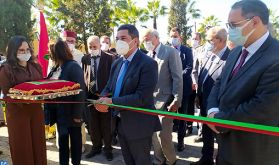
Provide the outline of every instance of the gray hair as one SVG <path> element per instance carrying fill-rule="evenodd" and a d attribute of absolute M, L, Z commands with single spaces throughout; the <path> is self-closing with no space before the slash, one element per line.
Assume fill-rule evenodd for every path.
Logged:
<path fill-rule="evenodd" d="M 219 39 L 221 39 L 221 40 L 226 42 L 227 40 L 227 33 L 226 29 L 218 26 L 216 26 L 211 28 L 207 31 L 207 35 L 212 35 Z"/>
<path fill-rule="evenodd" d="M 148 29 L 144 32 L 144 36 L 145 35 L 149 34 L 158 38 L 159 38 L 159 34 L 157 30 L 153 29 Z"/>
<path fill-rule="evenodd" d="M 100 40 L 98 36 L 92 35 L 94 36 L 90 36 L 87 40 L 87 44 L 88 44 L 92 41 L 94 40 L 100 43 Z"/>

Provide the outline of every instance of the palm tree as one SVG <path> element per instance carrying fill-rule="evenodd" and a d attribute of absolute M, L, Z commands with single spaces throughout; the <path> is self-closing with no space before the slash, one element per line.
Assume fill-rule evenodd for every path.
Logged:
<path fill-rule="evenodd" d="M 120 0 L 114 5 L 113 9 L 112 22 L 114 22 L 114 25 L 123 24 L 131 24 L 135 25 L 138 22 L 144 22 L 148 20 L 146 10 L 136 6 L 135 2 L 131 0 Z M 120 3 L 123 5 L 117 5 Z"/>
<path fill-rule="evenodd" d="M 160 16 L 165 16 L 163 15 L 167 14 L 167 7 L 163 6 L 160 6 L 160 1 L 162 0 L 150 0 L 152 1 L 148 1 L 147 10 L 148 16 L 153 19 L 153 28 L 156 29 L 157 29 L 157 18 Z"/>
<path fill-rule="evenodd" d="M 204 19 L 202 23 L 201 23 L 199 28 L 198 31 L 200 34 L 201 32 L 201 35 L 204 41 L 205 38 L 206 32 L 206 27 L 210 26 L 214 27 L 212 26 L 219 26 L 219 25 L 221 21 L 213 15 L 210 16 L 205 18 Z"/>

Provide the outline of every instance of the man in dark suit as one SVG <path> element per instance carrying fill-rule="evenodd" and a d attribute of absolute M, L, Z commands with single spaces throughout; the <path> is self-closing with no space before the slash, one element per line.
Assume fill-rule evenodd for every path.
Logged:
<path fill-rule="evenodd" d="M 263 2 L 256 0 L 250 1 L 244 0 L 235 3 L 232 7 L 228 18 L 229 38 L 237 47 L 233 49 L 228 58 L 221 75 L 214 86 L 208 99 L 208 116 L 221 119 L 266 125 L 277 127 L 279 122 L 279 113 L 278 109 L 279 105 L 279 58 L 278 54 L 279 50 L 279 42 L 271 37 L 268 31 L 267 26 L 269 22 L 269 12 L 267 7 Z M 279 159 L 278 155 L 279 151 L 279 138 L 272 136 L 230 129 L 208 125 L 215 131 L 219 133 L 219 150 L 217 159 L 217 163 L 224 165 L 236 165 L 240 164 L 263 165 L 279 165 Z"/>
<path fill-rule="evenodd" d="M 190 96 L 192 93 L 192 80 L 191 76 L 193 65 L 193 57 L 192 50 L 189 48 L 181 44 L 180 28 L 175 27 L 170 30 L 171 44 L 176 50 L 178 50 L 181 59 L 182 65 L 183 86 L 183 93 L 181 106 L 178 110 L 179 113 L 185 114 L 194 115 L 194 109 L 190 113 L 188 110 L 188 104 Z M 186 134 L 186 125 L 186 121 L 182 120 L 174 120 L 174 127 L 177 126 L 178 130 L 178 142 L 177 149 L 179 152 L 183 151 L 185 147 L 184 142 L 184 138 Z M 192 133 L 192 122 L 188 123 L 187 127 Z"/>
<path fill-rule="evenodd" d="M 96 108 L 101 112 L 108 112 L 108 106 L 97 103 L 101 103 L 122 105 L 145 108 L 151 109 L 155 109 L 153 94 L 158 78 L 158 66 L 155 60 L 154 60 L 143 53 L 138 49 L 139 43 L 139 33 L 135 26 L 127 24 L 119 27 L 116 39 L 117 40 L 116 47 L 117 53 L 123 56 L 115 61 L 112 67 L 109 80 L 105 88 L 102 92 L 102 96 L 112 92 L 113 98 L 103 97 L 97 101 Z M 128 165 L 150 165 L 152 164 L 150 152 L 152 141 L 152 134 L 155 132 L 160 130 L 161 128 L 158 116 L 153 116 L 128 110 L 123 110 L 115 108 L 113 114 L 120 117 L 120 121 L 118 125 L 118 133 L 120 145 L 125 162 Z"/>
<path fill-rule="evenodd" d="M 201 110 L 200 112 L 201 116 L 206 117 L 207 115 L 206 107 L 207 105 L 207 99 L 217 78 L 221 75 L 222 69 L 229 54 L 230 50 L 226 47 L 227 37 L 227 31 L 223 28 L 217 27 L 213 27 L 207 31 L 207 35 L 206 37 L 208 41 L 211 45 L 211 50 L 207 52 L 209 57 L 205 64 L 201 68 L 200 73 L 198 77 L 198 89 L 197 96 L 199 107 Z M 203 139 L 202 137 L 203 144 L 202 151 L 202 155 L 201 159 L 197 162 L 190 164 L 193 165 L 214 165 L 213 152 L 214 154 L 214 133 L 206 124 L 202 124 L 202 131 Z"/>
<path fill-rule="evenodd" d="M 88 46 L 90 54 L 83 56 L 82 60 L 82 64 L 85 75 L 85 78 L 88 94 L 87 98 L 92 99 L 98 99 L 101 91 L 103 90 L 109 78 L 110 71 L 113 60 L 113 56 L 107 54 L 100 49 L 101 46 L 100 41 L 98 36 L 90 36 L 87 41 Z M 111 125 L 109 121 L 111 120 L 111 113 L 102 113 L 96 110 L 94 106 L 91 106 L 89 112 L 89 119 L 88 121 L 90 134 L 93 146 L 91 151 L 86 155 L 86 159 L 92 157 L 101 152 L 104 141 L 104 150 L 106 158 L 110 161 L 113 159 L 111 141 Z"/>

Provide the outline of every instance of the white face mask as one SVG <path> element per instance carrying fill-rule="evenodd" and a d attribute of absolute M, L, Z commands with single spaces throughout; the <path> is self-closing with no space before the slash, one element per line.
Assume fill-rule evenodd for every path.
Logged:
<path fill-rule="evenodd" d="M 19 61 L 24 61 L 25 62 L 29 61 L 29 60 L 31 57 L 31 53 L 27 53 L 25 54 L 17 54 L 17 59 L 18 57 Z"/>
<path fill-rule="evenodd" d="M 116 50 L 117 54 L 124 56 L 125 55 L 130 51 L 128 50 L 131 50 L 129 45 L 133 40 L 129 43 L 126 42 L 121 40 L 118 40 L 116 43 Z"/>
<path fill-rule="evenodd" d="M 90 49 L 90 51 L 89 51 L 91 55 L 96 56 L 100 55 L 100 50 L 98 49 L 94 50 Z"/>
<path fill-rule="evenodd" d="M 171 45 L 176 47 L 177 46 L 181 45 L 180 44 L 180 42 L 178 38 L 171 38 Z"/>
<path fill-rule="evenodd" d="M 151 41 L 146 42 L 145 40 L 144 45 L 145 49 L 148 51 L 153 51 L 154 50 L 154 46 Z"/>
<path fill-rule="evenodd" d="M 106 51 L 110 50 L 109 49 L 109 44 L 105 43 L 102 43 L 101 46 L 101 50 Z"/>
<path fill-rule="evenodd" d="M 199 45 L 199 41 L 195 40 L 192 40 L 192 46 L 193 48 L 197 48 Z"/>
<path fill-rule="evenodd" d="M 72 51 L 75 49 L 75 45 L 73 44 L 68 44 L 68 46 L 71 52 Z"/>

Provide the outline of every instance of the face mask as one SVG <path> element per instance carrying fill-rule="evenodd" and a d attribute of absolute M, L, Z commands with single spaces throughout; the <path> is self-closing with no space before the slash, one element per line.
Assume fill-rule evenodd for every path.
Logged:
<path fill-rule="evenodd" d="M 106 43 L 102 43 L 101 48 L 101 50 L 106 51 L 110 50 L 109 49 L 109 45 Z"/>
<path fill-rule="evenodd" d="M 72 51 L 73 51 L 75 47 L 75 45 L 73 44 L 68 44 L 68 46 L 71 52 Z"/>
<path fill-rule="evenodd" d="M 180 44 L 180 42 L 178 38 L 171 38 L 171 45 L 176 47 L 177 46 L 181 45 Z"/>
<path fill-rule="evenodd" d="M 208 51 L 212 51 L 214 49 L 214 45 L 208 42 L 207 42 L 205 46 L 205 50 Z"/>
<path fill-rule="evenodd" d="M 98 56 L 100 54 L 100 50 L 98 49 L 94 50 L 90 50 L 90 54 L 92 54 L 94 56 Z"/>
<path fill-rule="evenodd" d="M 255 30 L 254 28 L 248 35 L 244 36 L 242 34 L 242 29 L 246 27 L 251 20 L 247 22 L 247 23 L 240 27 L 236 27 L 232 29 L 233 28 L 229 28 L 229 40 L 235 44 L 237 46 L 243 46 L 246 42 L 247 40 L 250 36 Z"/>
<path fill-rule="evenodd" d="M 23 61 L 26 62 L 31 58 L 31 54 L 29 53 L 25 53 L 27 54 L 18 54 L 17 57 L 19 60 L 19 61 Z"/>
<path fill-rule="evenodd" d="M 117 54 L 124 56 L 125 55 L 130 51 L 128 50 L 131 50 L 129 45 L 133 40 L 132 41 L 128 43 L 124 41 L 120 40 L 119 39 L 116 43 L 116 50 Z"/>
<path fill-rule="evenodd" d="M 193 48 L 197 48 L 199 46 L 199 42 L 196 40 L 192 40 L 192 46 Z"/>
<path fill-rule="evenodd" d="M 153 51 L 154 50 L 154 46 L 151 41 L 147 41 L 149 42 L 144 42 L 144 46 L 147 51 Z"/>

